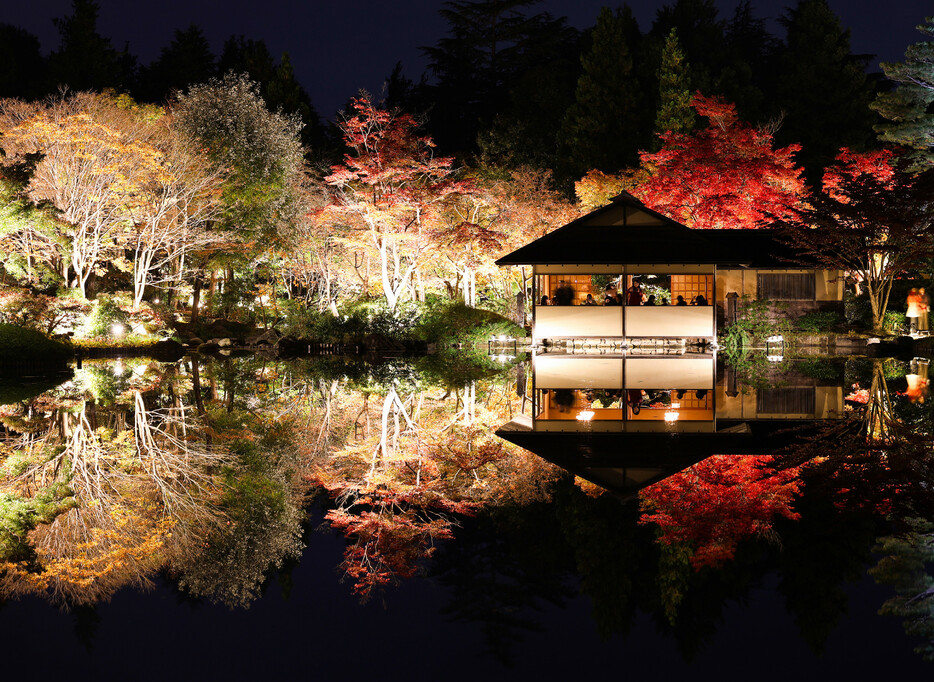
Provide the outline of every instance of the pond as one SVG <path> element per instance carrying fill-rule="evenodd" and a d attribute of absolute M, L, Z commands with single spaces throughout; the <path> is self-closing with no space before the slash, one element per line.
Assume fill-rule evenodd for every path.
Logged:
<path fill-rule="evenodd" d="M 625 671 L 662 680 L 684 673 L 720 679 L 850 677 L 913 672 L 929 675 L 934 635 L 934 457 L 927 359 L 746 357 L 732 366 L 712 354 L 660 351 L 637 355 L 552 352 L 497 358 L 478 368 L 463 367 L 449 357 L 396 358 L 187 356 L 175 364 L 137 358 L 85 362 L 66 375 L 0 385 L 0 640 L 7 674 L 107 679 L 322 677 L 377 675 L 386 679 L 546 679 Z"/>

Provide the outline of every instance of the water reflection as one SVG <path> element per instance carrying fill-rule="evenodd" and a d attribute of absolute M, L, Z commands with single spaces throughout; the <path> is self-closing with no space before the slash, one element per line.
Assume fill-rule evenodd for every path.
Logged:
<path fill-rule="evenodd" d="M 843 418 L 845 411 L 842 375 L 816 376 L 792 364 L 776 369 L 771 381 L 747 382 L 734 368 L 718 364 L 714 355 L 583 355 L 547 353 L 535 356 L 531 372 L 532 402 L 529 414 L 521 414 L 498 430 L 499 436 L 532 451 L 596 485 L 625 495 L 634 493 L 712 455 L 770 453 L 787 441 L 789 428 Z"/>
<path fill-rule="evenodd" d="M 501 660 L 536 625 L 529 612 L 573 598 L 570 584 L 591 599 L 596 626 L 604 636 L 629 632 L 639 612 L 650 613 L 688 656 L 713 637 L 726 602 L 742 598 L 769 573 L 780 575 L 779 591 L 809 645 L 818 650 L 845 615 L 847 581 L 871 571 L 892 593 L 884 608 L 903 617 L 910 632 L 930 642 L 931 584 L 934 415 L 926 395 L 928 360 L 822 359 L 728 367 L 712 355 L 577 357 L 551 353 L 466 371 L 434 358 L 373 364 L 334 357 L 286 361 L 249 357 L 191 358 L 167 365 L 140 359 L 88 364 L 56 388 L 15 394 L 0 409 L 0 598 L 35 593 L 70 609 L 105 599 L 126 585 L 146 586 L 160 573 L 187 596 L 243 607 L 259 596 L 267 579 L 299 559 L 310 497 L 316 499 L 329 528 L 346 540 L 339 572 L 362 599 L 385 596 L 388 585 L 422 574 L 441 581 L 450 597 L 445 616 L 478 625 Z"/>
<path fill-rule="evenodd" d="M 88 365 L 76 371 L 72 380 L 34 398 L 3 406 L 0 416 L 4 426 L 2 480 L 4 524 L 0 557 L 0 595 L 41 594 L 65 608 L 100 602 L 125 585 L 149 586 L 157 569 L 175 574 L 188 592 L 232 604 L 243 604 L 254 596 L 268 568 L 299 552 L 300 492 L 292 479 L 290 457 L 269 428 L 250 414 L 235 411 L 231 402 L 222 413 L 189 396 L 202 393 L 196 363 L 165 365 L 138 359 Z"/>

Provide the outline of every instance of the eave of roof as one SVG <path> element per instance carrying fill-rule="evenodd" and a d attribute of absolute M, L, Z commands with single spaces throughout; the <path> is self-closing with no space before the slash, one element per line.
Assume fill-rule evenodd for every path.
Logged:
<path fill-rule="evenodd" d="M 608 204 L 498 259 L 497 265 L 533 265 L 586 264 L 603 265 L 632 263 L 647 264 L 702 264 L 762 268 L 777 268 L 814 267 L 815 263 L 802 260 L 792 247 L 781 239 L 781 233 L 773 230 L 745 229 L 693 230 L 650 209 L 629 194 L 621 194 Z M 658 224 L 633 226 L 600 223 L 601 218 L 621 207 L 634 209 L 658 220 Z"/>

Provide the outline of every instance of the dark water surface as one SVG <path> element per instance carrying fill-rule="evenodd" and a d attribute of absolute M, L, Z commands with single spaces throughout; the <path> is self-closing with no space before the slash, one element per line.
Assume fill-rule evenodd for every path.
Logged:
<path fill-rule="evenodd" d="M 597 362 L 510 360 L 476 373 L 431 358 L 371 364 L 339 359 L 187 358 L 174 366 L 137 359 L 87 364 L 58 389 L 40 383 L 0 409 L 0 510 L 0 645 L 5 679 L 271 679 L 572 679 L 597 674 L 649 679 L 865 679 L 916 674 L 925 680 L 934 669 L 915 649 L 932 641 L 934 564 L 930 410 L 926 361 L 850 359 L 767 362 L 758 358 L 734 369 L 699 355 L 681 366 L 674 358 L 652 365 L 615 358 Z M 530 454 L 493 433 L 499 432 L 540 455 Z"/>

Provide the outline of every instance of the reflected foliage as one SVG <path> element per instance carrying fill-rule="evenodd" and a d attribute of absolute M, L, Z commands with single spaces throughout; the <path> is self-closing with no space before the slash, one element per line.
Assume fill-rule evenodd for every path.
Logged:
<path fill-rule="evenodd" d="M 230 356 L 162 364 L 143 359 L 85 363 L 70 380 L 50 390 L 22 393 L 0 410 L 0 597 L 40 594 L 56 605 L 92 615 L 94 605 L 127 586 L 149 587 L 157 574 L 168 577 L 185 597 L 244 608 L 259 598 L 273 573 L 288 586 L 288 571 L 300 561 L 307 500 L 314 494 L 326 527 L 346 540 L 339 571 L 360 599 L 393 600 L 390 585 L 428 575 L 447 587 L 446 617 L 480 627 L 488 652 L 507 665 L 538 621 L 535 611 L 562 606 L 578 592 L 590 598 L 596 630 L 605 638 L 628 635 L 640 614 L 647 614 L 689 660 L 714 640 L 729 603 L 748 600 L 770 575 L 810 649 L 820 652 L 848 609 L 848 587 L 867 572 L 893 590 L 881 613 L 897 615 L 930 655 L 932 417 L 921 387 L 926 360 L 850 359 L 842 371 L 820 372 L 814 361 L 773 368 L 769 381 L 780 383 L 782 370 L 844 379 L 847 410 L 844 418 L 800 428 L 790 446 L 767 455 L 718 455 L 647 487 L 636 498 L 622 499 L 494 436 L 491 429 L 527 412 L 525 363 L 451 374 L 428 360 L 313 357 L 290 360 Z"/>
<path fill-rule="evenodd" d="M 772 530 L 772 519 L 779 515 L 794 520 L 800 517 L 790 508 L 801 487 L 798 468 L 775 471 L 772 467 L 774 460 L 771 456 L 721 456 L 711 457 L 642 491 L 641 496 L 644 513 L 639 523 L 655 523 L 660 529 L 659 541 L 666 546 L 687 546 L 690 564 L 696 570 L 706 566 L 716 566 L 732 557 L 739 541 L 753 534 L 766 535 Z"/>
<path fill-rule="evenodd" d="M 934 660 L 934 577 L 930 568 L 934 563 L 934 522 L 921 518 L 904 519 L 904 528 L 902 532 L 880 538 L 876 551 L 885 555 L 870 572 L 877 581 L 894 587 L 896 594 L 884 603 L 880 612 L 884 614 L 895 615 L 904 619 L 905 629 L 908 634 L 921 638 L 922 643 L 915 649 L 929 660 Z"/>
<path fill-rule="evenodd" d="M 268 569 L 300 551 L 301 490 L 293 462 L 279 451 L 270 433 L 287 428 L 264 429 L 262 421 L 242 413 L 236 426 L 204 409 L 214 400 L 191 401 L 191 391 L 200 392 L 199 376 L 180 365 L 161 366 L 142 359 L 87 366 L 77 371 L 73 380 L 29 400 L 0 407 L 4 435 L 0 459 L 0 593 L 6 596 L 36 593 L 65 608 L 94 604 L 128 585 L 148 587 L 159 569 L 178 576 L 184 590 L 233 605 L 249 602 Z"/>

